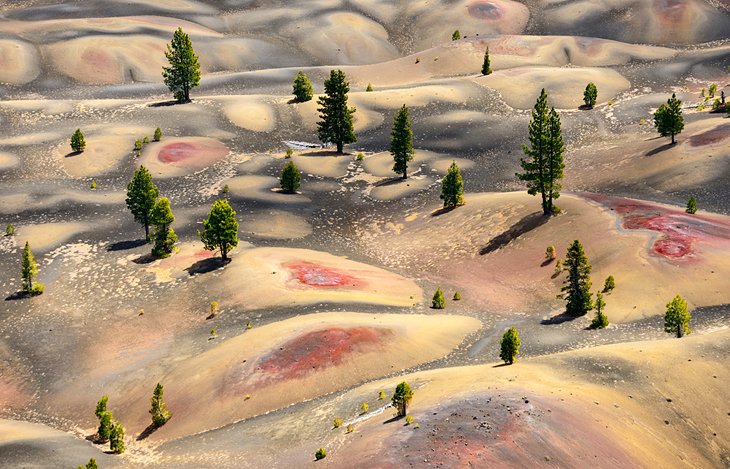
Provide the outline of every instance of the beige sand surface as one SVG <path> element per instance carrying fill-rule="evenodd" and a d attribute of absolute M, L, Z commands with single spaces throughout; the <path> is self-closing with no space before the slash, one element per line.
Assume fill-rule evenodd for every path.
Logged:
<path fill-rule="evenodd" d="M 17 167 L 19 163 L 18 157 L 10 153 L 0 152 L 0 171 L 11 169 Z"/>
<path fill-rule="evenodd" d="M 16 233 L 15 237 L 16 241 L 21 247 L 27 242 L 29 243 L 34 252 L 40 252 L 47 251 L 64 243 L 73 237 L 90 229 L 90 225 L 86 223 L 59 222 L 57 223 L 48 223 L 16 226 Z"/>
<path fill-rule="evenodd" d="M 280 183 L 278 179 L 270 176 L 252 175 L 245 175 L 232 178 L 223 182 L 229 186 L 231 197 L 251 200 L 264 201 L 272 203 L 283 203 L 295 205 L 310 202 L 310 199 L 301 194 L 287 194 L 280 191 Z"/>
<path fill-rule="evenodd" d="M 392 170 L 394 162 L 390 152 L 381 152 L 366 156 L 362 163 L 365 171 L 374 176 L 381 178 L 388 178 L 397 176 Z M 421 164 L 426 163 L 431 164 L 431 162 L 440 156 L 438 153 L 415 149 L 414 158 L 408 165 L 413 169 L 418 168 Z"/>
<path fill-rule="evenodd" d="M 85 192 L 69 190 L 62 194 L 48 195 L 41 195 L 30 193 L 17 193 L 12 195 L 0 196 L 0 213 L 9 214 L 21 213 L 26 210 L 43 210 L 51 208 L 60 203 L 69 201 L 78 204 L 101 204 L 106 205 L 119 204 L 123 204 L 126 196 L 123 192 L 103 192 L 98 190 Z"/>
<path fill-rule="evenodd" d="M 252 95 L 230 99 L 226 99 L 223 111 L 227 118 L 237 126 L 249 130 L 256 132 L 269 132 L 275 129 L 277 122 L 276 113 L 273 107 L 269 104 L 262 102 L 262 97 Z"/>
<path fill-rule="evenodd" d="M 67 434 L 53 429 L 47 426 L 24 421 L 0 419 L 0 442 L 6 443 L 14 441 L 34 439 L 40 439 L 61 436 L 66 436 Z"/>
<path fill-rule="evenodd" d="M 347 173 L 348 167 L 352 162 L 352 157 L 347 155 L 321 155 L 321 151 L 308 151 L 293 155 L 292 160 L 303 174 L 311 174 L 331 178 L 339 178 L 344 177 Z"/>
<path fill-rule="evenodd" d="M 290 212 L 279 210 L 268 210 L 252 215 L 246 216 L 244 227 L 244 231 L 253 235 L 259 238 L 270 239 L 300 239 L 309 236 L 312 232 L 312 227 L 305 217 Z"/>
<path fill-rule="evenodd" d="M 85 133 L 86 149 L 81 153 L 73 153 L 68 141 L 61 143 L 57 149 L 57 156 L 62 162 L 63 168 L 70 177 L 79 178 L 98 176 L 115 170 L 124 159 L 134 160 L 133 151 L 134 141 L 142 136 L 149 129 L 122 127 L 111 130 L 107 128 Z"/>
<path fill-rule="evenodd" d="M 178 437 L 217 427 L 297 402 L 319 396 L 356 383 L 442 357 L 460 343 L 466 335 L 481 327 L 477 319 L 461 316 L 431 315 L 386 315 L 337 312 L 306 315 L 256 328 L 221 342 L 213 341 L 209 350 L 176 366 L 159 380 L 165 384 L 166 401 L 174 416 L 169 424 L 155 432 L 152 439 L 164 439 Z M 128 404 L 129 411 L 120 416 L 131 432 L 139 432 L 145 428 L 149 420 L 146 407 L 139 402 Z M 141 396 L 148 392 L 146 385 L 131 394 Z M 118 399 L 130 400 L 128 396 L 109 396 Z"/>
<path fill-rule="evenodd" d="M 14 85 L 21 85 L 29 82 L 35 79 L 40 73 L 40 69 L 39 56 L 37 50 L 30 44 L 23 41 L 4 39 L 0 41 L 0 83 Z"/>
<path fill-rule="evenodd" d="M 164 178 L 175 177 L 190 174 L 212 165 L 226 158 L 229 154 L 229 149 L 218 140 L 206 137 L 168 137 L 159 142 L 152 142 L 144 147 L 139 163 L 147 167 L 154 176 Z"/>
<path fill-rule="evenodd" d="M 435 181 L 429 177 L 424 175 L 412 176 L 405 180 L 396 176 L 396 177 L 388 179 L 376 184 L 368 193 L 369 197 L 374 199 L 383 201 L 400 199 L 411 196 L 428 188 Z"/>
<path fill-rule="evenodd" d="M 359 106 L 355 105 L 356 100 L 351 99 L 348 103 L 349 107 L 355 107 L 356 111 L 353 117 L 353 126 L 356 133 L 378 127 L 384 122 L 384 116 L 380 113 L 372 110 L 365 106 Z M 317 124 L 319 117 L 317 100 L 319 96 L 315 96 L 312 100 L 304 103 L 298 103 L 293 105 L 299 115 L 298 124 L 308 131 L 314 133 L 317 129 Z"/>

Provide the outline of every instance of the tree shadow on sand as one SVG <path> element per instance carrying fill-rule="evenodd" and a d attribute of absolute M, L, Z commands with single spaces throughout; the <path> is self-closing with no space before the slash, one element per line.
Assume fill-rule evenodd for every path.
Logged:
<path fill-rule="evenodd" d="M 653 156 L 669 149 L 677 145 L 675 144 L 677 143 L 673 144 L 671 142 L 651 150 L 646 153 L 645 156 Z"/>
<path fill-rule="evenodd" d="M 230 258 L 227 262 L 223 262 L 220 257 L 214 257 L 205 259 L 196 262 L 186 269 L 185 269 L 188 273 L 191 276 L 208 273 L 223 267 L 230 262 Z"/>
<path fill-rule="evenodd" d="M 495 251 L 507 245 L 518 237 L 531 231 L 546 223 L 551 218 L 540 212 L 535 212 L 524 217 L 503 233 L 495 237 L 484 247 L 479 251 L 480 255 L 485 255 Z"/>
<path fill-rule="evenodd" d="M 71 158 L 82 154 L 84 152 L 82 151 L 73 151 L 71 152 L 70 152 L 65 155 L 64 154 L 64 158 Z"/>
<path fill-rule="evenodd" d="M 399 416 L 397 415 L 383 422 L 384 426 L 386 424 L 397 422 L 397 421 L 405 419 L 405 416 Z"/>
<path fill-rule="evenodd" d="M 13 293 L 5 298 L 5 301 L 13 301 L 25 299 L 34 297 L 36 295 L 26 292 L 22 291 L 18 291 Z"/>
<path fill-rule="evenodd" d="M 136 248 L 147 244 L 147 241 L 144 239 L 139 239 L 135 240 L 130 240 L 113 243 L 108 246 L 106 250 L 109 252 L 113 252 L 127 250 Z"/>
<path fill-rule="evenodd" d="M 165 101 L 148 104 L 148 107 L 155 108 L 160 107 L 164 107 L 173 106 L 179 104 L 185 104 L 190 102 L 192 101 L 182 102 L 182 103 L 176 100 L 168 100 L 170 101 Z"/>
<path fill-rule="evenodd" d="M 335 150 L 326 150 L 322 149 L 324 150 L 319 150 L 310 152 L 302 153 L 301 156 L 310 156 L 314 157 L 321 156 L 325 157 L 328 156 L 347 156 L 351 154 L 346 152 L 342 153 L 339 153 Z"/>
<path fill-rule="evenodd" d="M 151 263 L 158 259 L 157 258 L 151 254 L 146 254 L 132 260 L 135 264 L 142 265 L 150 264 Z"/>
<path fill-rule="evenodd" d="M 136 441 L 141 441 L 147 438 L 159 428 L 152 423 L 146 427 L 142 433 L 136 438 Z"/>
<path fill-rule="evenodd" d="M 407 181 L 407 179 L 403 179 L 402 177 L 398 176 L 399 177 L 386 178 L 381 180 L 374 184 L 375 187 L 385 187 L 402 183 Z"/>
<path fill-rule="evenodd" d="M 575 320 L 578 317 L 569 315 L 564 312 L 547 319 L 543 319 L 541 322 L 542 325 L 556 325 Z"/>

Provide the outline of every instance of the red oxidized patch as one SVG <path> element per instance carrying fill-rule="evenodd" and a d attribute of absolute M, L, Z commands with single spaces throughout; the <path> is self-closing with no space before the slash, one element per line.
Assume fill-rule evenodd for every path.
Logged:
<path fill-rule="evenodd" d="M 296 280 L 299 284 L 312 287 L 326 288 L 347 287 L 362 287 L 364 282 L 340 270 L 328 267 L 309 262 L 299 262 L 297 263 L 291 263 L 285 266 L 288 269 L 293 273 Z"/>
<path fill-rule="evenodd" d="M 175 144 L 166 145 L 159 153 L 158 157 L 160 161 L 167 164 L 176 163 L 194 157 L 200 150 L 197 146 L 186 143 L 173 143 Z"/>

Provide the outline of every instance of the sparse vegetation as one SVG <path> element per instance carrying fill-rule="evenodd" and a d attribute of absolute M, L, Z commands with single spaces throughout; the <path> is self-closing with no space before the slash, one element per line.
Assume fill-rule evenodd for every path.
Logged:
<path fill-rule="evenodd" d="M 355 427 L 354 426 L 353 424 L 348 424 L 346 427 L 346 433 L 349 433 L 347 434 L 354 432 Z"/>
<path fill-rule="evenodd" d="M 5 230 L 5 236 L 15 236 L 16 230 L 15 226 L 12 224 L 7 224 Z"/>
<path fill-rule="evenodd" d="M 362 403 L 360 406 L 360 410 L 363 414 L 364 413 L 368 412 L 369 408 L 369 404 L 367 403 Z"/>
<path fill-rule="evenodd" d="M 124 441 L 125 435 L 125 430 L 123 426 L 118 422 L 114 421 L 111 427 L 110 436 L 109 435 L 110 449 L 114 454 L 122 454 L 126 449 Z"/>
<path fill-rule="evenodd" d="M 357 109 L 348 107 L 348 100 L 349 84 L 344 73 L 340 70 L 332 70 L 329 79 L 325 80 L 324 85 L 325 94 L 318 99 L 320 118 L 318 125 L 318 133 L 320 141 L 324 143 L 336 143 L 338 153 L 342 155 L 345 144 L 354 143 L 358 140 L 354 133 L 353 116 Z"/>
<path fill-rule="evenodd" d="M 163 397 L 164 391 L 163 386 L 159 383 L 156 384 L 151 401 L 151 407 L 149 411 L 152 419 L 152 424 L 156 427 L 160 427 L 166 423 L 170 419 L 172 415 L 164 402 Z"/>
<path fill-rule="evenodd" d="M 143 147 L 142 140 L 138 139 L 136 139 L 134 143 L 134 147 L 133 148 L 135 152 L 139 155 Z"/>
<path fill-rule="evenodd" d="M 283 192 L 291 194 L 295 193 L 300 186 L 301 182 L 301 178 L 299 170 L 293 161 L 289 161 L 282 169 L 280 179 L 280 185 Z"/>
<path fill-rule="evenodd" d="M 315 458 L 316 460 L 320 460 L 325 458 L 327 454 L 326 450 L 323 448 L 319 448 L 315 453 Z"/>
<path fill-rule="evenodd" d="M 604 286 L 602 292 L 604 293 L 608 293 L 614 290 L 615 288 L 615 281 L 614 276 L 610 275 L 605 279 Z"/>
<path fill-rule="evenodd" d="M 382 389 L 380 392 L 379 390 L 378 400 L 382 400 L 386 398 L 387 397 L 385 392 Z"/>
<path fill-rule="evenodd" d="M 206 250 L 214 251 L 219 249 L 223 261 L 227 263 L 230 250 L 238 245 L 238 223 L 236 220 L 236 213 L 226 199 L 221 199 L 214 202 L 207 217 L 203 222 L 203 232 L 198 231 L 198 234 L 202 241 Z"/>
<path fill-rule="evenodd" d="M 144 136 L 142 140 L 142 144 L 145 145 L 150 143 L 149 137 L 148 136 Z"/>
<path fill-rule="evenodd" d="M 43 293 L 45 285 L 35 282 L 35 278 L 39 271 L 37 262 L 35 260 L 29 244 L 26 241 L 22 256 L 22 270 L 21 268 L 22 291 L 29 295 L 39 295 Z"/>
<path fill-rule="evenodd" d="M 453 301 L 459 301 L 461 300 L 461 296 L 459 292 L 457 291 L 456 290 L 453 296 Z"/>
<path fill-rule="evenodd" d="M 299 71 L 293 82 L 293 89 L 294 101 L 300 103 L 309 101 L 313 98 L 314 92 L 312 84 L 307 75 L 300 71 Z"/>
<path fill-rule="evenodd" d="M 97 403 L 95 414 L 99 421 L 99 425 L 97 431 L 96 440 L 101 443 L 105 443 L 109 440 L 113 422 L 113 416 L 111 412 L 107 410 L 108 396 L 102 396 Z"/>
<path fill-rule="evenodd" d="M 521 343 L 517 329 L 514 327 L 510 327 L 503 336 L 500 343 L 500 353 L 499 357 L 507 364 L 511 365 L 516 361 Z"/>
<path fill-rule="evenodd" d="M 583 250 L 581 243 L 576 239 L 569 248 L 565 260 L 564 267 L 568 274 L 567 278 L 561 291 L 566 302 L 566 314 L 576 317 L 584 315 L 593 308 L 590 275 L 592 268 Z"/>
<path fill-rule="evenodd" d="M 667 333 L 675 334 L 678 339 L 691 332 L 689 325 L 691 317 L 686 301 L 678 294 L 671 302 L 666 305 L 665 320 L 665 324 L 664 328 Z"/>
<path fill-rule="evenodd" d="M 200 66 L 197 55 L 195 53 L 189 36 L 179 27 L 174 33 L 171 43 L 167 45 L 167 49 L 165 55 L 169 63 L 170 67 L 163 67 L 162 77 L 165 84 L 173 94 L 178 103 L 185 103 L 190 101 L 190 91 L 200 84 Z"/>
<path fill-rule="evenodd" d="M 565 147 L 562 136 L 560 118 L 554 108 L 548 109 L 547 93 L 543 88 L 532 112 L 532 117 L 529 127 L 529 133 L 530 147 L 523 145 L 523 151 L 530 159 L 521 159 L 521 166 L 524 172 L 516 174 L 518 179 L 525 182 L 530 195 L 541 193 L 543 213 L 547 215 L 555 214 L 554 200 L 559 198 L 561 186 L 558 182 L 563 176 L 564 165 L 563 154 Z"/>
<path fill-rule="evenodd" d="M 154 132 L 153 138 L 155 142 L 159 142 L 161 139 L 163 135 L 161 128 L 156 128 Z"/>
<path fill-rule="evenodd" d="M 335 418 L 333 421 L 333 426 L 334 428 L 338 428 L 342 426 L 343 424 L 343 420 L 340 418 Z"/>
<path fill-rule="evenodd" d="M 86 144 L 84 136 L 80 129 L 76 129 L 76 131 L 72 134 L 70 144 L 71 147 L 74 152 L 79 153 L 83 152 L 85 150 Z"/>
<path fill-rule="evenodd" d="M 591 82 L 586 87 L 584 91 L 584 101 L 585 105 L 588 109 L 592 109 L 595 106 L 597 98 L 597 88 L 595 84 Z"/>
<path fill-rule="evenodd" d="M 461 35 L 459 30 L 457 28 L 452 34 L 452 41 L 456 41 L 461 39 Z"/>
<path fill-rule="evenodd" d="M 219 309 L 219 303 L 216 301 L 211 301 L 210 304 L 210 313 L 208 317 L 210 319 L 214 318 L 218 313 Z"/>
<path fill-rule="evenodd" d="M 143 165 L 135 172 L 134 176 L 127 187 L 126 205 L 133 215 L 135 220 L 143 225 L 145 229 L 145 240 L 150 241 L 149 228 L 151 221 L 151 212 L 155 205 L 156 200 L 159 195 L 159 191 L 153 182 L 151 174 Z"/>
<path fill-rule="evenodd" d="M 364 159 L 364 154 L 362 152 L 358 152 L 356 158 L 357 161 L 363 161 Z"/>
<path fill-rule="evenodd" d="M 560 275 L 563 271 L 564 270 L 563 261 L 559 258 L 557 258 L 555 263 L 554 274 L 555 276 Z"/>
<path fill-rule="evenodd" d="M 447 209 L 454 208 L 464 204 L 463 193 L 464 183 L 458 166 L 454 160 L 452 163 L 442 181 L 442 188 L 440 197 L 443 201 L 443 207 Z"/>
<path fill-rule="evenodd" d="M 604 311 L 606 303 L 601 292 L 596 292 L 595 312 L 595 316 L 591 323 L 591 328 L 596 329 L 602 329 L 608 326 L 609 322 L 607 317 Z"/>
<path fill-rule="evenodd" d="M 371 84 L 369 82 L 366 88 L 366 92 L 373 92 L 373 88 Z"/>
<path fill-rule="evenodd" d="M 254 327 L 251 321 L 249 319 L 246 324 L 246 330 L 250 330 Z"/>
<path fill-rule="evenodd" d="M 432 298 L 432 308 L 435 309 L 444 309 L 445 307 L 445 299 L 443 294 L 440 288 L 437 288 L 437 289 Z"/>
<path fill-rule="evenodd" d="M 89 187 L 90 187 L 91 190 L 95 190 L 97 187 L 97 182 L 92 180 Z"/>
<path fill-rule="evenodd" d="M 717 85 L 713 83 L 709 87 L 709 98 L 714 98 L 717 91 Z"/>
<path fill-rule="evenodd" d="M 675 145 L 675 136 L 683 131 L 684 125 L 684 121 L 681 106 L 681 101 L 677 99 L 674 93 L 666 104 L 662 104 L 656 111 L 654 115 L 655 126 L 660 135 L 664 137 L 671 136 L 671 143 Z"/>
<path fill-rule="evenodd" d="M 95 459 L 91 458 L 88 463 L 87 462 L 85 466 L 80 465 L 76 468 L 79 469 L 98 469 L 98 465 Z"/>
<path fill-rule="evenodd" d="M 696 198 L 693 195 L 688 201 L 686 207 L 686 213 L 690 214 L 694 214 L 698 211 L 698 206 Z"/>
<path fill-rule="evenodd" d="M 551 245 L 546 248 L 545 259 L 549 261 L 555 260 L 557 257 L 556 251 L 555 247 Z"/>
<path fill-rule="evenodd" d="M 410 425 L 414 423 L 414 419 L 411 415 L 407 415 L 405 419 L 406 425 Z"/>
<path fill-rule="evenodd" d="M 407 413 L 407 408 L 409 404 L 412 399 L 414 394 L 411 388 L 408 383 L 404 381 L 397 385 L 394 393 L 391 400 L 394 407 L 396 408 L 398 417 L 405 417 Z"/>
<path fill-rule="evenodd" d="M 484 76 L 488 75 L 492 73 L 491 64 L 489 53 L 489 48 L 487 47 L 485 51 L 482 67 L 481 72 Z"/>
<path fill-rule="evenodd" d="M 287 148 L 286 152 L 285 153 L 285 158 L 288 159 L 292 158 L 294 152 L 292 148 Z"/>
<path fill-rule="evenodd" d="M 413 146 L 413 134 L 411 126 L 408 108 L 404 104 L 394 118 L 394 122 L 391 134 L 390 152 L 393 157 L 394 161 L 393 171 L 398 174 L 402 174 L 402 179 L 407 179 L 408 162 L 413 160 L 414 151 Z"/>
<path fill-rule="evenodd" d="M 150 213 L 150 223 L 156 227 L 152 236 L 154 243 L 152 250 L 152 255 L 159 258 L 163 258 L 167 257 L 172 253 L 174 245 L 177 241 L 177 236 L 171 226 L 175 219 L 170 206 L 170 201 L 165 197 L 161 197 L 156 202 Z"/>

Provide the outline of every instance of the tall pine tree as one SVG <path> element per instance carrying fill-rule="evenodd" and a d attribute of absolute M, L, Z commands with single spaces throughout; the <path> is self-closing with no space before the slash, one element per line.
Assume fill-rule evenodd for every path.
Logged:
<path fill-rule="evenodd" d="M 671 136 L 671 143 L 676 144 L 675 135 L 680 134 L 684 127 L 684 123 L 681 105 L 681 101 L 677 99 L 674 93 L 667 103 L 661 105 L 654 114 L 655 126 L 662 137 Z"/>
<path fill-rule="evenodd" d="M 203 243 L 206 250 L 219 250 L 224 263 L 228 261 L 228 252 L 238 244 L 238 230 L 239 226 L 236 217 L 236 213 L 226 199 L 220 199 L 213 203 L 207 218 L 203 222 L 203 231 L 198 233 Z"/>
<path fill-rule="evenodd" d="M 152 250 L 152 254 L 156 257 L 161 258 L 168 257 L 172 252 L 173 246 L 177 240 L 177 236 L 171 226 L 175 219 L 170 206 L 170 201 L 165 197 L 161 197 L 155 204 L 150 214 L 150 221 L 155 227 L 155 232 L 153 233 L 154 243 Z"/>
<path fill-rule="evenodd" d="M 126 203 L 128 208 L 134 216 L 135 221 L 142 224 L 145 229 L 145 239 L 149 241 L 150 214 L 157 198 L 159 195 L 159 190 L 153 183 L 151 174 L 143 165 L 136 171 L 133 178 L 127 186 L 127 194 Z"/>
<path fill-rule="evenodd" d="M 463 180 L 458 165 L 453 161 L 446 175 L 442 181 L 442 191 L 440 197 L 444 202 L 443 207 L 446 208 L 453 208 L 464 204 L 463 196 Z"/>
<path fill-rule="evenodd" d="M 414 151 L 413 148 L 413 134 L 411 126 L 408 108 L 404 104 L 395 116 L 391 136 L 390 152 L 394 159 L 393 171 L 402 175 L 402 179 L 407 179 L 408 162 L 413 160 Z"/>
<path fill-rule="evenodd" d="M 343 154 L 344 144 L 355 143 L 357 139 L 354 133 L 353 116 L 357 109 L 348 107 L 348 100 L 349 84 L 344 73 L 340 70 L 332 70 L 328 79 L 324 83 L 325 94 L 318 98 L 320 121 L 318 125 L 318 133 L 320 140 L 324 143 L 336 143 L 338 153 Z"/>
<path fill-rule="evenodd" d="M 22 287 L 23 292 L 28 293 L 33 293 L 37 291 L 36 286 L 34 283 L 35 278 L 38 273 L 38 265 L 34 258 L 28 242 L 26 242 L 23 252 L 22 259 L 22 267 L 21 271 Z M 38 293 L 42 292 L 42 290 Z"/>
<path fill-rule="evenodd" d="M 176 100 L 180 103 L 190 102 L 190 90 L 200 84 L 200 66 L 198 58 L 193 49 L 192 43 L 189 36 L 183 32 L 182 28 L 178 28 L 174 34 L 171 43 L 167 45 L 166 57 L 170 65 L 169 67 L 163 67 L 162 75 L 164 82 L 173 94 Z"/>
<path fill-rule="evenodd" d="M 571 316 L 575 317 L 584 315 L 593 308 L 590 275 L 592 268 L 583 250 L 581 243 L 576 239 L 569 248 L 564 263 L 564 270 L 567 271 L 567 277 L 561 290 L 567 303 L 566 306 L 566 313 Z"/>
<path fill-rule="evenodd" d="M 487 46 L 485 53 L 483 61 L 483 63 L 481 71 L 482 75 L 488 75 L 492 73 L 490 58 L 489 53 L 489 49 Z"/>
<path fill-rule="evenodd" d="M 560 186 L 557 182 L 563 175 L 564 164 L 563 159 L 564 146 L 561 132 L 559 115 L 552 109 L 548 109 L 547 92 L 543 88 L 532 112 L 532 117 L 529 127 L 529 134 L 530 146 L 523 145 L 523 152 L 530 158 L 519 161 L 524 172 L 515 174 L 520 180 L 526 182 L 529 195 L 541 194 L 543 212 L 546 216 L 556 212 L 553 202 L 559 195 Z"/>
<path fill-rule="evenodd" d="M 152 423 L 155 427 L 159 427 L 165 424 L 170 419 L 172 415 L 163 400 L 164 388 L 159 382 L 155 387 L 151 401 L 151 408 L 149 411 L 152 417 Z"/>

